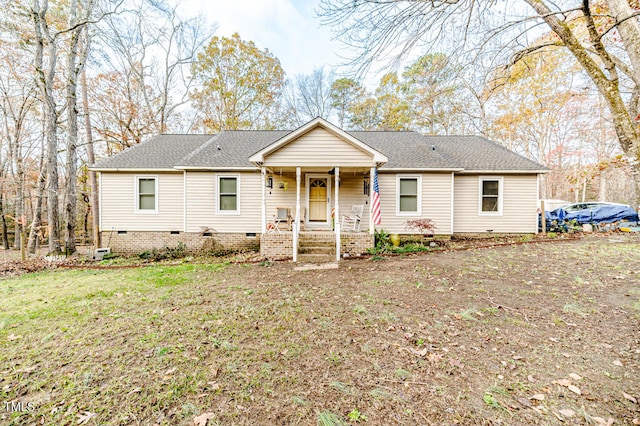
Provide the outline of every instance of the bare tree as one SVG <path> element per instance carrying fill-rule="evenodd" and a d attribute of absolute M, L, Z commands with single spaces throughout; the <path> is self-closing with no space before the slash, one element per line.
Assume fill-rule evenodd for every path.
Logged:
<path fill-rule="evenodd" d="M 325 24 L 333 26 L 340 37 L 350 44 L 360 48 L 354 63 L 370 66 L 374 58 L 384 57 L 403 58 L 416 47 L 436 46 L 443 42 L 454 43 L 460 49 L 470 50 L 487 46 L 489 40 L 508 35 L 511 41 L 502 45 L 503 51 L 512 53 L 511 63 L 515 63 L 525 56 L 549 46 L 562 46 L 568 49 L 604 98 L 611 115 L 619 143 L 630 164 L 636 188 L 636 198 L 640 197 L 640 133 L 635 121 L 639 111 L 640 91 L 640 23 L 637 12 L 632 9 L 627 0 L 607 0 L 593 4 L 588 0 L 559 3 L 546 0 L 509 0 L 506 4 L 491 2 L 479 3 L 473 0 L 443 1 L 322 0 L 319 13 Z M 529 43 L 530 30 L 542 25 L 550 30 L 549 36 L 540 39 L 534 44 Z M 477 25 L 495 21 L 492 31 L 488 32 Z M 524 13 L 504 14 L 505 10 L 516 10 Z M 632 96 L 623 96 L 628 87 Z M 595 12 L 596 6 L 602 9 Z"/>

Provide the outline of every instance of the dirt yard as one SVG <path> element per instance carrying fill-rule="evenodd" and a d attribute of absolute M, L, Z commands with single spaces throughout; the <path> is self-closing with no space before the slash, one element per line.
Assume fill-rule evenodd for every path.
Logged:
<path fill-rule="evenodd" d="M 232 424 L 287 425 L 292 424 L 453 425 L 627 425 L 640 424 L 640 236 L 623 234 L 585 236 L 581 239 L 373 259 L 346 260 L 333 270 L 295 271 L 292 263 L 201 265 L 187 262 L 123 270 L 60 270 L 0 279 L 0 420 L 1 424 L 225 425 Z M 32 409 L 3 411 L 7 402 L 29 404 Z"/>

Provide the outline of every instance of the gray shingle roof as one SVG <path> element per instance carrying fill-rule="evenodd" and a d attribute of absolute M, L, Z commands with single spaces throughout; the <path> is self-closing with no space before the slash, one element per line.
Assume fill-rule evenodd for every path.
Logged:
<path fill-rule="evenodd" d="M 545 166 L 524 157 L 498 144 L 483 137 L 477 136 L 425 136 L 426 140 L 435 145 L 437 150 L 452 158 L 463 168 L 470 171 L 538 171 L 549 170 Z"/>
<path fill-rule="evenodd" d="M 380 169 L 423 169 L 491 171 L 536 171 L 547 170 L 544 166 L 523 157 L 487 139 L 477 136 L 424 136 L 414 132 L 391 132 L 387 131 L 373 132 L 354 131 L 349 134 L 388 157 L 389 161 Z M 184 168 L 250 168 L 254 166 L 247 160 L 250 156 L 282 138 L 292 131 L 224 131 L 217 135 L 160 135 L 94 165 L 95 169 L 167 169 L 175 167 Z"/>
<path fill-rule="evenodd" d="M 95 164 L 93 168 L 106 169 L 170 169 L 176 166 L 181 159 L 193 152 L 214 136 L 212 135 L 172 135 L 165 134 L 158 135 L 144 142 L 127 149 L 113 156 L 103 160 Z"/>
<path fill-rule="evenodd" d="M 213 138 L 194 152 L 175 164 L 177 167 L 210 167 L 221 168 L 254 167 L 248 160 L 251 155 L 280 139 L 292 131 L 240 131 L 234 130 L 222 132 Z"/>
<path fill-rule="evenodd" d="M 389 168 L 418 169 L 460 169 L 459 164 L 453 159 L 439 150 L 432 150 L 432 144 L 420 134 L 415 132 L 387 131 L 351 131 L 350 134 L 371 147 L 387 156 L 389 161 L 380 169 Z"/>

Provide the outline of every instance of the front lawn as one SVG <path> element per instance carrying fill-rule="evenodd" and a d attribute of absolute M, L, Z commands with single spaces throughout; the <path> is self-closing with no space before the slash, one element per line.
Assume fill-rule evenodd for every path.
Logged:
<path fill-rule="evenodd" d="M 56 270 L 0 279 L 0 423 L 9 424 L 130 425 L 228 424 L 496 424 L 596 424 L 614 419 L 615 424 L 640 423 L 640 239 L 632 235 L 597 235 L 578 240 L 415 255 L 379 260 L 345 260 L 338 270 L 294 271 L 291 263 L 244 265 L 183 263 L 108 270 Z"/>

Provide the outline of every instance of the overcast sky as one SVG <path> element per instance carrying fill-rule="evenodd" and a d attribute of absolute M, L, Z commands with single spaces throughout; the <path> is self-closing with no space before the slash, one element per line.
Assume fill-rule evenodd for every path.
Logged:
<path fill-rule="evenodd" d="M 315 69 L 324 65 L 328 68 L 342 64 L 342 60 L 339 55 L 341 47 L 339 41 L 332 41 L 330 28 L 322 27 L 313 10 L 317 7 L 318 0 L 178 0 L 182 11 L 191 14 L 203 13 L 209 20 L 217 23 L 218 27 L 216 35 L 228 37 L 235 32 L 239 33 L 243 40 L 252 40 L 261 50 L 268 49 L 279 59 L 288 77 L 293 77 L 299 74 L 309 74 Z"/>

